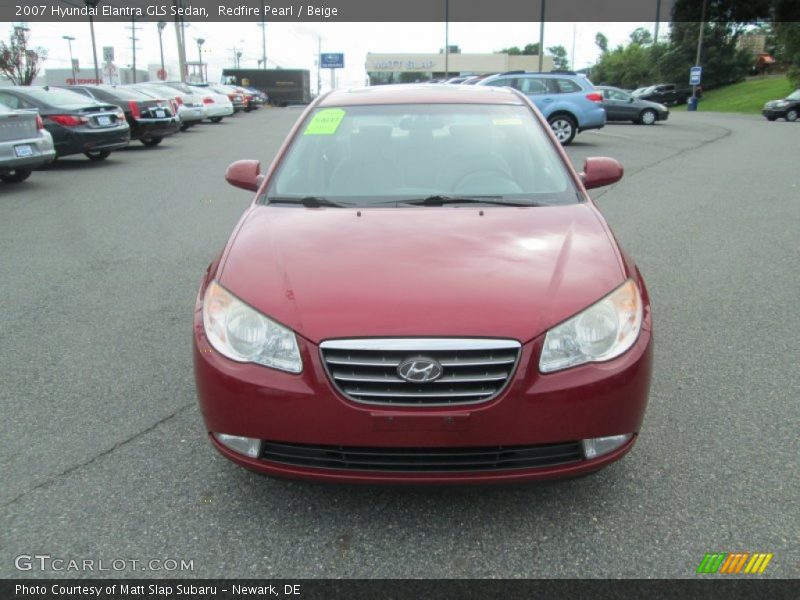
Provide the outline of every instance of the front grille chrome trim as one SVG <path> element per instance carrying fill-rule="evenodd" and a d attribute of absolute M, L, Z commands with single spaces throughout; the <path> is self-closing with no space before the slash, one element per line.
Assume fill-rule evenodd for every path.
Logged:
<path fill-rule="evenodd" d="M 456 406 L 488 402 L 500 395 L 506 388 L 514 375 L 521 353 L 521 343 L 515 340 L 474 338 L 366 338 L 323 341 L 320 345 L 320 357 L 329 379 L 339 393 L 351 401 L 363 404 L 389 406 L 430 407 Z M 438 362 L 444 369 L 443 375 L 434 381 L 421 383 L 408 382 L 401 378 L 396 371 L 397 367 L 406 360 L 417 356 L 430 358 Z"/>

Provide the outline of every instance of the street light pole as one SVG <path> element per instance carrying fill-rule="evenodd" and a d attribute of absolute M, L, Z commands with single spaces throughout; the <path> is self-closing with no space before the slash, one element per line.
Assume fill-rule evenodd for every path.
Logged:
<path fill-rule="evenodd" d="M 165 68 L 163 48 L 162 35 L 163 30 L 166 26 L 166 22 L 160 20 L 157 24 L 159 37 L 160 56 L 161 62 L 161 71 L 164 72 Z"/>
<path fill-rule="evenodd" d="M 201 82 L 205 82 L 205 78 L 203 75 L 202 51 L 202 46 L 205 42 L 205 39 L 201 38 L 196 38 L 196 42 L 198 47 L 199 63 L 200 74 Z"/>
<path fill-rule="evenodd" d="M 541 0 L 540 31 L 539 41 L 538 64 L 538 71 L 542 72 L 543 68 L 544 46 L 543 39 L 544 41 L 544 27 L 546 7 L 546 0 Z"/>
<path fill-rule="evenodd" d="M 445 0 L 445 25 L 446 23 L 445 32 L 445 80 L 449 79 L 449 0 Z"/>
<path fill-rule="evenodd" d="M 264 20 L 264 16 L 262 14 L 262 21 L 258 24 L 261 28 L 262 32 L 262 57 L 261 61 L 263 65 L 263 69 L 267 69 L 266 41 L 266 24 Z"/>
<path fill-rule="evenodd" d="M 72 36 L 65 35 L 61 38 L 68 41 L 71 69 L 73 81 L 73 85 L 77 85 L 77 75 L 73 55 L 72 49 L 71 42 L 75 40 L 76 38 Z"/>
<path fill-rule="evenodd" d="M 703 35 L 704 24 L 707 4 L 707 0 L 703 0 L 701 12 L 701 18 L 699 26 L 698 40 L 696 58 L 695 62 L 695 66 L 700 66 L 700 60 L 702 47 Z M 697 85 L 693 85 L 692 88 L 693 89 L 692 96 L 696 98 L 697 96 Z"/>

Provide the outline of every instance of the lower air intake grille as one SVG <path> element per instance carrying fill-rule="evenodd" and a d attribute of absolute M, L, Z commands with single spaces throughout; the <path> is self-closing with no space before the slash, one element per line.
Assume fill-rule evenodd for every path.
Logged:
<path fill-rule="evenodd" d="M 581 444 L 577 442 L 526 446 L 506 446 L 459 448 L 380 448 L 304 445 L 265 441 L 260 459 L 291 465 L 318 468 L 356 471 L 433 472 L 491 471 L 504 470 L 538 468 L 575 462 L 582 460 Z"/>
<path fill-rule="evenodd" d="M 367 404 L 402 406 L 447 406 L 485 402 L 494 398 L 505 388 L 515 369 L 520 353 L 520 343 L 513 340 L 423 338 L 328 340 L 320 345 L 323 362 L 328 374 L 338 391 L 351 400 Z"/>

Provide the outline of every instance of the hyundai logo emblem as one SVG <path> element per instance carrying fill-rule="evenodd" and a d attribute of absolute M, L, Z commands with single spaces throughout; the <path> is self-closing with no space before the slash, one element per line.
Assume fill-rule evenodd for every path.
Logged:
<path fill-rule="evenodd" d="M 398 375 L 406 381 L 413 383 L 424 383 L 434 381 L 443 375 L 443 367 L 435 360 L 423 357 L 418 357 L 405 360 L 398 366 L 397 371 Z"/>

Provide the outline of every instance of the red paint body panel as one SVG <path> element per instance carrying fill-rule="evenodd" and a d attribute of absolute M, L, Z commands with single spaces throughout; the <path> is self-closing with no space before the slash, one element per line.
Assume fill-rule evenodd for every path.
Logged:
<path fill-rule="evenodd" d="M 198 395 L 207 430 L 286 443 L 372 447 L 470 447 L 544 444 L 639 432 L 646 406 L 652 368 L 652 323 L 648 293 L 634 263 L 621 249 L 540 113 L 524 96 L 506 89 L 427 85 L 372 88 L 367 92 L 334 92 L 315 101 L 300 118 L 267 171 L 260 189 L 264 190 L 308 113 L 317 107 L 361 104 L 462 102 L 527 104 L 561 157 L 583 202 L 575 205 L 533 208 L 489 207 L 442 207 L 342 209 L 252 205 L 240 220 L 222 254 L 207 270 L 196 303 L 194 326 L 194 359 Z M 506 389 L 490 402 L 465 406 L 409 407 L 364 405 L 348 400 L 335 390 L 322 364 L 319 343 L 332 338 L 395 337 L 506 337 L 522 343 L 520 359 Z M 588 364 L 545 375 L 537 370 L 545 332 L 605 296 L 629 277 L 637 282 L 645 310 L 639 339 L 626 353 L 606 363 Z M 213 278 L 246 303 L 297 332 L 304 372 L 295 375 L 253 364 L 236 363 L 220 355 L 209 345 L 203 328 L 202 299 L 207 285 Z M 637 439 L 636 434 L 629 442 L 602 458 L 543 468 L 453 473 L 356 472 L 285 465 L 244 457 L 211 440 L 222 455 L 247 468 L 278 476 L 356 483 L 455 483 L 510 482 L 580 475 L 600 468 L 626 455 Z"/>
<path fill-rule="evenodd" d="M 606 295 L 627 278 L 617 253 L 592 204 L 534 208 L 489 207 L 484 209 L 443 207 L 362 209 L 360 218 L 354 209 L 254 206 L 242 224 L 221 275 L 216 276 L 222 285 L 253 307 L 314 342 L 343 337 L 402 336 L 495 337 L 528 341 Z"/>

